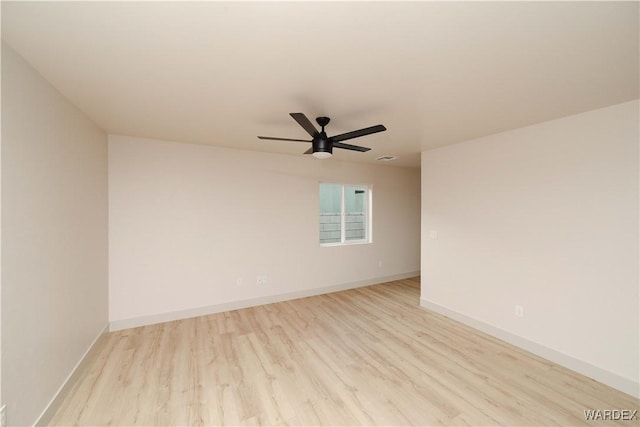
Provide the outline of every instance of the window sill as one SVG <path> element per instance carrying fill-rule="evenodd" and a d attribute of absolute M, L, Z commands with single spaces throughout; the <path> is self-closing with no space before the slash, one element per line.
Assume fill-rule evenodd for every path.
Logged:
<path fill-rule="evenodd" d="M 369 244 L 373 243 L 369 240 L 362 240 L 358 241 L 341 242 L 335 243 L 328 243 L 320 244 L 320 247 L 336 247 L 343 246 L 362 245 Z"/>

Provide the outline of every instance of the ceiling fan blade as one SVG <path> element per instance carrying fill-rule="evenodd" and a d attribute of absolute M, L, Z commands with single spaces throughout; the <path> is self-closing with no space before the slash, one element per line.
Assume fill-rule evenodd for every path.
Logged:
<path fill-rule="evenodd" d="M 294 139 L 286 138 L 272 137 L 258 136 L 259 139 L 267 140 L 286 141 L 306 142 L 313 142 L 309 140 Z"/>
<path fill-rule="evenodd" d="M 339 142 L 334 142 L 333 145 L 334 148 L 340 148 L 345 149 L 362 152 L 365 152 L 370 150 L 370 148 L 366 147 L 359 146 L 341 143 Z"/>
<path fill-rule="evenodd" d="M 310 136 L 315 137 L 318 133 L 317 129 L 315 127 L 303 113 L 290 113 L 291 117 L 298 122 L 298 124 L 304 128 Z"/>
<path fill-rule="evenodd" d="M 341 141 L 359 137 L 387 130 L 383 125 L 377 125 L 371 127 L 349 132 L 331 137 L 330 139 L 335 143 Z"/>
<path fill-rule="evenodd" d="M 313 154 L 313 148 L 311 148 L 309 149 L 302 154 Z"/>

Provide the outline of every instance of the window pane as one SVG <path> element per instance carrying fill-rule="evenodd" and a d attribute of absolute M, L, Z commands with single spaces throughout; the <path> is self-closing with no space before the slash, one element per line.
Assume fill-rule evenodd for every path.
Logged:
<path fill-rule="evenodd" d="M 345 240 L 364 240 L 367 238 L 366 233 L 367 228 L 366 219 L 367 214 L 366 210 L 368 205 L 368 196 L 366 187 L 345 186 L 344 189 L 345 216 Z"/>
<path fill-rule="evenodd" d="M 320 184 L 320 237 L 320 244 L 331 243 L 341 243 L 341 216 L 342 186 L 338 184 Z"/>

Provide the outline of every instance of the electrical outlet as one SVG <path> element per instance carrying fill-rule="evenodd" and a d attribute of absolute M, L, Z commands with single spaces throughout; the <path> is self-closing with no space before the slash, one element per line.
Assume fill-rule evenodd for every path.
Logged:
<path fill-rule="evenodd" d="M 265 275 L 258 275 L 256 278 L 256 284 L 260 285 L 264 285 L 268 283 L 268 277 Z"/>
<path fill-rule="evenodd" d="M 379 259 L 378 263 L 378 267 L 381 268 L 383 264 L 381 259 L 380 261 Z"/>
<path fill-rule="evenodd" d="M 6 404 L 0 408 L 0 427 L 7 427 L 7 413 Z"/>
<path fill-rule="evenodd" d="M 516 317 L 524 317 L 524 310 L 523 306 L 519 305 L 515 305 L 514 308 L 514 313 Z"/>
<path fill-rule="evenodd" d="M 241 287 L 243 286 L 243 282 L 242 278 L 238 278 L 237 277 L 236 282 L 237 287 Z"/>

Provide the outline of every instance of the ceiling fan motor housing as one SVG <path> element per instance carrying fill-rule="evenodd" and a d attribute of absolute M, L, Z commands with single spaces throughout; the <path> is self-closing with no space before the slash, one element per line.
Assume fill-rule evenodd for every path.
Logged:
<path fill-rule="evenodd" d="M 313 148 L 313 152 L 323 152 L 332 153 L 333 144 L 332 144 L 330 139 L 329 139 L 324 131 L 318 134 L 313 140 L 312 144 Z"/>

